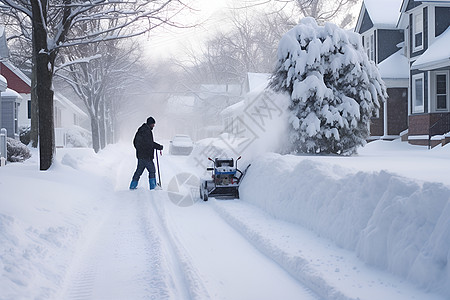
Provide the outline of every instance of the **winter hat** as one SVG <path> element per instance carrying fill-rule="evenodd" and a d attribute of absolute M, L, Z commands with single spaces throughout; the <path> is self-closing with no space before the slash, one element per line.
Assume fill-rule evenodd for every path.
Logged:
<path fill-rule="evenodd" d="M 155 124 L 156 123 L 154 118 L 153 117 L 149 117 L 146 122 L 148 125 Z"/>

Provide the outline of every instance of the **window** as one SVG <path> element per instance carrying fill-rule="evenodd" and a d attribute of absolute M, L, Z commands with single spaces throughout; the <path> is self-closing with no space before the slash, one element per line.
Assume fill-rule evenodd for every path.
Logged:
<path fill-rule="evenodd" d="M 364 45 L 367 55 L 370 60 L 375 61 L 375 37 L 373 31 L 371 34 L 364 38 Z"/>
<path fill-rule="evenodd" d="M 28 107 L 27 105 L 28 116 L 28 119 L 31 119 L 31 100 L 28 100 L 27 103 Z"/>
<path fill-rule="evenodd" d="M 61 126 L 61 113 L 62 115 L 61 109 L 55 106 L 54 109 L 54 114 L 55 128 L 60 128 Z"/>
<path fill-rule="evenodd" d="M 436 109 L 439 110 L 447 110 L 448 86 L 448 77 L 447 73 L 439 73 L 437 74 L 436 75 L 436 81 L 435 85 L 436 91 Z"/>
<path fill-rule="evenodd" d="M 415 51 L 423 49 L 423 12 L 421 11 L 413 15 L 413 47 Z"/>
<path fill-rule="evenodd" d="M 424 112 L 424 77 L 423 73 L 418 75 L 414 75 L 412 81 L 412 104 L 413 112 L 416 113 Z"/>

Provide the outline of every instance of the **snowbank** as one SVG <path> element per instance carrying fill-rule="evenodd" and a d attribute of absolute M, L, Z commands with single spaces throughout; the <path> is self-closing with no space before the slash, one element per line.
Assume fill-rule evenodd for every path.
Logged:
<path fill-rule="evenodd" d="M 265 154 L 254 161 L 240 189 L 240 194 L 242 199 L 261 208 L 276 218 L 303 226 L 335 242 L 338 246 L 356 252 L 361 259 L 369 264 L 403 277 L 428 290 L 450 297 L 450 267 L 447 263 L 450 257 L 450 189 L 442 183 L 423 183 L 384 171 L 369 172 L 363 171 L 358 172 L 330 163 L 324 163 L 311 160 L 307 157 L 283 156 L 275 154 Z"/>
<path fill-rule="evenodd" d="M 88 166 L 101 172 L 105 167 L 94 154 L 93 149 L 58 149 L 58 158 L 48 172 L 39 172 L 37 165 L 38 155 L 35 149 L 32 158 L 22 163 L 10 163 L 0 169 L 0 299 L 53 299 L 61 287 L 73 254 L 85 234 L 93 231 L 92 222 L 98 223 L 107 208 L 111 193 L 111 181 L 97 175 L 79 170 L 81 167 Z"/>

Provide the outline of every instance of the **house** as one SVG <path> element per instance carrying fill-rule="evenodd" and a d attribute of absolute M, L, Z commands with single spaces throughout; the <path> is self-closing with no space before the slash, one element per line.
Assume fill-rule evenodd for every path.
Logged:
<path fill-rule="evenodd" d="M 401 17 L 397 26 L 405 28 L 405 44 L 410 65 L 409 76 L 409 84 L 410 88 L 408 105 L 409 117 L 408 140 L 412 144 L 433 146 L 444 142 L 450 131 L 450 85 L 449 81 L 450 73 L 450 1 L 446 0 L 422 1 L 404 0 L 401 7 Z"/>
<path fill-rule="evenodd" d="M 396 26 L 400 17 L 400 10 L 403 0 L 364 0 L 360 12 L 355 30 L 362 38 L 362 43 L 369 59 L 373 61 L 378 65 L 381 76 L 387 87 L 388 98 L 383 105 L 377 115 L 372 118 L 370 130 L 371 132 L 371 140 L 380 139 L 394 139 L 407 129 L 408 125 L 408 87 L 409 69 L 408 60 L 403 50 L 404 40 L 404 30 Z"/>
<path fill-rule="evenodd" d="M 13 138 L 18 139 L 19 137 L 18 112 L 18 108 L 22 99 L 22 97 L 15 91 L 9 88 L 8 88 L 3 92 L 1 94 L 1 122 L 0 127 L 7 129 L 7 136 Z"/>
<path fill-rule="evenodd" d="M 0 61 L 0 74 L 6 78 L 8 83 L 8 97 L 3 92 L 2 99 L 3 106 L 6 106 L 7 112 L 3 112 L 5 120 L 3 120 L 5 128 L 8 128 L 8 136 L 14 138 L 18 138 L 20 128 L 26 126 L 30 126 L 30 121 L 27 119 L 25 114 L 30 110 L 29 104 L 31 101 L 31 82 L 25 74 L 17 68 L 6 58 L 2 58 Z M 22 109 L 25 105 L 27 109 Z"/>
<path fill-rule="evenodd" d="M 199 124 L 202 117 L 200 113 L 196 116 L 195 101 L 195 96 L 188 94 L 187 95 L 181 94 L 179 95 L 172 95 L 167 100 L 163 114 L 165 117 L 157 120 L 159 128 L 162 128 L 166 136 L 170 138 L 178 134 L 185 134 L 191 136 L 194 140 L 197 139 L 197 134 L 200 127 Z"/>
<path fill-rule="evenodd" d="M 211 137 L 216 137 L 223 132 L 222 123 L 222 119 L 219 113 L 225 108 L 238 102 L 242 99 L 242 85 L 238 84 L 202 84 L 193 94 L 195 98 L 195 104 L 196 110 L 202 114 L 197 133 L 196 139 L 201 139 Z"/>
<path fill-rule="evenodd" d="M 6 63 L 9 56 L 9 50 L 7 46 L 5 31 L 3 26 L 0 26 L 0 75 L 4 81 L 2 79 L 2 85 L 6 85 L 5 89 L 0 89 L 1 93 L 0 102 L 0 128 L 6 128 L 8 137 L 15 138 L 19 138 L 19 118 L 18 113 L 20 104 L 23 99 L 18 92 L 14 89 L 15 85 L 14 83 L 15 79 L 3 66 Z"/>
<path fill-rule="evenodd" d="M 250 128 L 248 128 L 249 121 L 246 118 L 246 113 L 250 105 L 265 89 L 269 81 L 271 74 L 267 73 L 253 73 L 248 73 L 244 82 L 242 100 L 224 109 L 220 114 L 221 115 L 223 132 L 229 133 L 239 137 L 246 137 Z"/>
<path fill-rule="evenodd" d="M 445 144 L 450 138 L 450 98 L 449 94 L 450 86 L 449 82 L 450 70 L 450 0 L 364 0 L 355 31 L 361 34 L 364 46 L 370 59 L 378 64 L 381 75 L 387 86 L 389 97 L 380 113 L 379 118 L 374 118 L 371 127 L 371 133 L 374 139 L 381 135 L 382 138 L 404 134 L 410 144 L 434 146 L 441 143 Z"/>
<path fill-rule="evenodd" d="M 2 107 L 6 107 L 0 114 L 3 115 L 2 122 L 2 126 L 8 129 L 8 136 L 18 138 L 19 132 L 19 128 L 31 126 L 31 79 L 18 68 L 13 65 L 9 59 L 9 53 L 3 27 L 0 26 L 0 75 L 6 79 L 8 88 L 6 92 L 2 94 Z M 82 124 L 88 123 L 89 119 L 88 115 L 75 105 L 68 99 L 60 93 L 56 92 L 54 96 L 54 113 L 55 135 L 55 143 L 57 147 L 64 147 L 66 144 L 66 134 L 68 129 L 74 126 L 78 127 Z M 86 129 L 78 128 L 81 130 L 86 131 Z"/>

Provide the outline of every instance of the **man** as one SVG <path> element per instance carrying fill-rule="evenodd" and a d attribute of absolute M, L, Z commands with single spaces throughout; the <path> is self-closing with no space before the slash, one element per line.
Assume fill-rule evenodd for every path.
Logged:
<path fill-rule="evenodd" d="M 152 130 L 155 125 L 155 120 L 153 117 L 149 117 L 146 122 L 138 129 L 135 135 L 133 142 L 134 146 L 136 149 L 136 156 L 138 160 L 137 168 L 134 174 L 129 188 L 132 190 L 137 188 L 138 182 L 140 177 L 146 168 L 149 173 L 149 180 L 150 190 L 155 189 L 156 185 L 155 167 L 153 162 L 154 156 L 154 150 L 162 150 L 163 146 L 155 142 L 154 142 Z"/>

